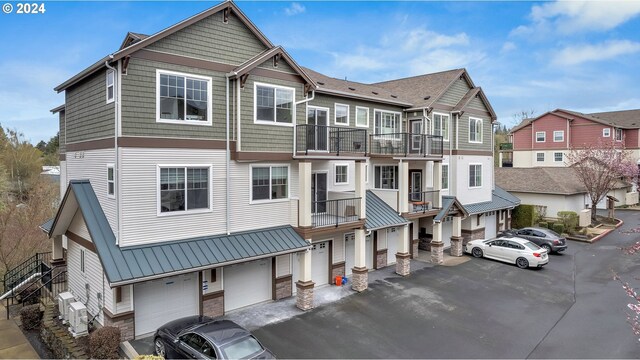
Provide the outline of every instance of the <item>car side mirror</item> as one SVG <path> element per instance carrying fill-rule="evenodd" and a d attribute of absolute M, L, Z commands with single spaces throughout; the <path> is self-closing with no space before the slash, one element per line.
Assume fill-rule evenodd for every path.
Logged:
<path fill-rule="evenodd" d="M 178 338 L 174 339 L 173 343 L 174 342 L 176 344 L 177 344 L 181 341 L 179 340 L 181 339 Z"/>

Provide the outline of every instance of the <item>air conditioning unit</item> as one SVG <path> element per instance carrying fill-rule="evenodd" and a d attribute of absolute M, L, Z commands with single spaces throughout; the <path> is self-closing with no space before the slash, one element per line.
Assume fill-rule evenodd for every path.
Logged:
<path fill-rule="evenodd" d="M 69 292 L 64 292 L 59 294 L 58 295 L 58 299 L 59 319 L 61 319 L 63 323 L 67 323 L 65 322 L 68 321 L 68 313 L 69 305 L 73 302 L 75 301 L 74 296 Z"/>
<path fill-rule="evenodd" d="M 87 311 L 86 307 L 83 303 L 79 302 L 72 302 L 69 306 L 68 320 L 70 325 L 69 330 L 74 337 L 76 337 L 88 334 L 88 322 Z"/>

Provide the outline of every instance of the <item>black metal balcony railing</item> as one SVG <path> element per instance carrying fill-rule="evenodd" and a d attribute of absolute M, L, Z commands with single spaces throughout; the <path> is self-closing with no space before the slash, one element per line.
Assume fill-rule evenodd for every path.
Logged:
<path fill-rule="evenodd" d="M 367 145 L 367 133 L 366 129 L 360 129 L 343 127 L 316 125 L 297 125 L 296 129 L 297 135 L 297 152 L 303 152 L 306 156 L 311 151 L 321 151 L 338 154 L 343 153 L 366 153 Z"/>
<path fill-rule="evenodd" d="M 421 134 L 401 133 L 392 133 L 390 134 L 371 134 L 369 142 L 369 153 L 376 155 L 420 156 L 443 156 L 443 140 L 441 136 Z"/>
<path fill-rule="evenodd" d="M 440 191 L 430 190 L 432 191 L 414 192 L 409 193 L 409 198 L 410 206 L 409 211 L 412 213 L 425 213 L 432 210 L 438 210 L 442 208 L 434 205 L 436 197 L 440 196 Z"/>
<path fill-rule="evenodd" d="M 354 222 L 360 220 L 360 204 L 361 198 L 338 199 L 334 200 L 316 201 L 312 202 L 312 227 L 333 226 L 337 226 L 344 223 Z"/>
<path fill-rule="evenodd" d="M 500 143 L 499 146 L 499 150 L 513 150 L 513 143 Z"/>

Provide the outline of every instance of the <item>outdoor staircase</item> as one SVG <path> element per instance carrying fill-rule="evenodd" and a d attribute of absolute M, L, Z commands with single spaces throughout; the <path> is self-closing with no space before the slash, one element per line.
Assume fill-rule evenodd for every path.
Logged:
<path fill-rule="evenodd" d="M 42 253 L 37 253 L 12 269 L 8 270 L 4 275 L 2 280 L 4 287 L 1 292 L 5 292 L 12 289 L 28 278 L 32 275 L 39 272 L 44 273 L 50 269 L 49 265 L 49 261 L 51 258 L 51 252 L 44 252 Z"/>

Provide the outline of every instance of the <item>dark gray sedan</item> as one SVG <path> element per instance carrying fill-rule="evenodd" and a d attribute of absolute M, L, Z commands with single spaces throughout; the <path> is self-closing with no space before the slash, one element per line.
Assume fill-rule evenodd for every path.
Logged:
<path fill-rule="evenodd" d="M 549 253 L 554 252 L 558 253 L 567 249 L 566 239 L 560 235 L 553 231 L 545 228 L 535 227 L 525 227 L 527 228 L 505 230 L 500 232 L 499 236 L 515 236 L 529 240 L 543 248 Z"/>
<path fill-rule="evenodd" d="M 274 355 L 262 346 L 260 342 L 248 331 L 239 325 L 229 320 L 217 320 L 204 316 L 191 316 L 172 321 L 160 327 L 156 332 L 154 338 L 155 354 L 168 359 L 275 359 Z"/>

